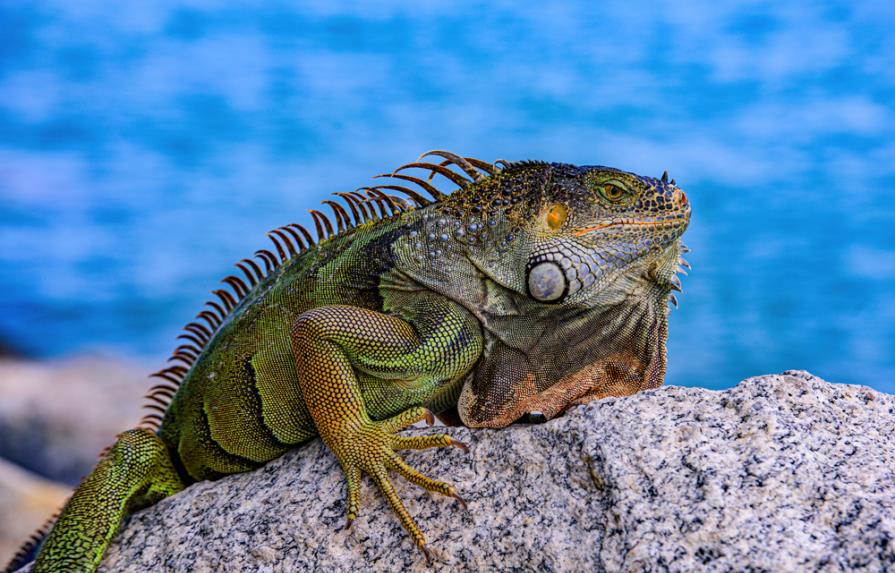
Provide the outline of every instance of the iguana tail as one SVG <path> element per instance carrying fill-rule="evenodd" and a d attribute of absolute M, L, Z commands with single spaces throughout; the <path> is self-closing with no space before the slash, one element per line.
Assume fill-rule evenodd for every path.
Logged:
<path fill-rule="evenodd" d="M 95 469 L 82 481 L 60 513 L 36 558 L 32 573 L 92 573 L 98 566 L 106 549 L 126 516 L 132 512 L 155 503 L 183 489 L 184 485 L 174 467 L 164 443 L 148 429 L 134 429 L 120 434 L 117 441 L 100 460 Z"/>

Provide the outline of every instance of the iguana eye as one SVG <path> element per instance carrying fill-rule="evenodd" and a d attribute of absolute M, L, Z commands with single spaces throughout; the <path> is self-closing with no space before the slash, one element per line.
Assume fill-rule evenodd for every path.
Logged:
<path fill-rule="evenodd" d="M 621 201 L 629 195 L 628 191 L 612 183 L 603 183 L 598 189 L 601 196 L 610 202 L 617 203 Z"/>
<path fill-rule="evenodd" d="M 568 208 L 564 205 L 558 205 L 553 206 L 548 213 L 546 219 L 547 224 L 550 229 L 555 230 L 559 230 L 568 218 Z"/>

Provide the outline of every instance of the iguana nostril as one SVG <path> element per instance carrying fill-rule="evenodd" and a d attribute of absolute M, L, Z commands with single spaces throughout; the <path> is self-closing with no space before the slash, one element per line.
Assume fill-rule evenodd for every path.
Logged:
<path fill-rule="evenodd" d="M 528 286 L 529 292 L 533 298 L 541 302 L 554 302 L 559 300 L 564 296 L 568 289 L 568 283 L 565 274 L 559 265 L 552 261 L 539 263 L 529 271 L 528 282 Z"/>

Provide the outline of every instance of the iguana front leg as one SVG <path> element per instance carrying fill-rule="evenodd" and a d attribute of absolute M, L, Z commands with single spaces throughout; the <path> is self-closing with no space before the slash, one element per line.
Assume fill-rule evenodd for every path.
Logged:
<path fill-rule="evenodd" d="M 451 446 L 466 447 L 444 434 L 416 437 L 401 437 L 395 433 L 422 419 L 432 419 L 426 406 L 442 404 L 444 395 L 456 394 L 456 387 L 478 359 L 483 346 L 479 323 L 464 309 L 448 300 L 433 295 L 422 299 L 412 309 L 404 309 L 406 320 L 369 310 L 350 306 L 327 306 L 306 312 L 292 325 L 291 334 L 303 396 L 320 436 L 340 462 L 347 479 L 348 499 L 347 510 L 349 525 L 359 513 L 360 476 L 365 473 L 373 479 L 418 547 L 429 557 L 424 536 L 395 492 L 386 471 L 393 470 L 418 486 L 449 496 L 458 497 L 452 485 L 426 477 L 405 463 L 396 453 L 400 450 Z M 366 392 L 358 380 L 359 373 L 365 381 L 371 376 L 385 387 Z"/>

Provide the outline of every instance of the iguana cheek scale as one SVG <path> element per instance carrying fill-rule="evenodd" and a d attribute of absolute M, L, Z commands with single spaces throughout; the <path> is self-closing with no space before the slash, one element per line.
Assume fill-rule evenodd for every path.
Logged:
<path fill-rule="evenodd" d="M 679 240 L 689 222 L 690 204 L 673 180 L 644 177 L 610 168 L 536 162 L 492 163 L 435 150 L 385 176 L 383 184 L 335 194 L 339 201 L 325 201 L 333 216 L 311 209 L 317 238 L 301 225 L 286 225 L 268 233 L 274 247 L 236 264 L 243 276 L 229 276 L 203 311 L 185 329 L 167 367 L 153 375 L 161 381 L 147 394 L 149 413 L 138 428 L 123 432 L 73 494 L 52 527 L 36 559 L 34 572 L 94 571 L 125 517 L 197 481 L 250 470 L 319 435 L 341 464 L 347 483 L 349 525 L 359 514 L 361 478 L 365 473 L 377 485 L 415 544 L 429 556 L 424 535 L 398 497 L 387 474 L 390 470 L 420 487 L 462 500 L 452 485 L 421 474 L 401 460 L 401 450 L 463 445 L 446 434 L 406 437 L 397 432 L 436 413 L 474 427 L 502 427 L 528 415 L 549 419 L 574 404 L 609 395 L 624 395 L 660 385 L 664 376 L 668 305 L 684 247 Z M 431 182 L 437 174 L 460 187 L 448 196 Z"/>

